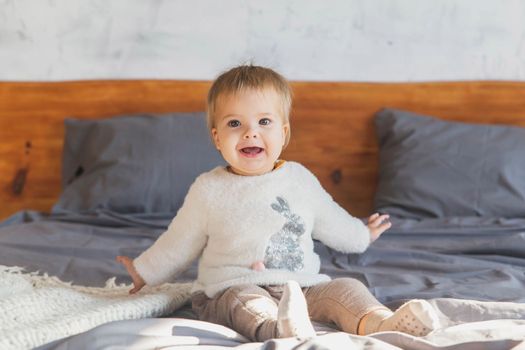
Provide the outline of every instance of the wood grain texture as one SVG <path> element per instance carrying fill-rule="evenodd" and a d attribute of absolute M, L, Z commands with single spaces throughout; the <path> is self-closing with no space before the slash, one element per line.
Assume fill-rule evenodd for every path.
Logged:
<path fill-rule="evenodd" d="M 301 162 L 313 171 L 338 203 L 358 217 L 370 214 L 377 179 L 378 151 L 373 122 L 373 114 L 384 107 L 393 107 L 453 120 L 481 123 L 493 123 L 525 126 L 525 82 L 472 82 L 392 84 L 295 82 L 292 86 L 294 91 L 294 104 L 292 112 L 292 139 L 282 158 Z M 159 113 L 178 111 L 202 111 L 205 107 L 205 97 L 211 82 L 149 80 L 145 81 L 95 81 L 22 83 L 18 82 L 0 82 L 0 219 L 22 209 L 48 211 L 60 194 L 60 164 L 64 133 L 63 120 L 68 117 L 97 119 L 118 115 L 144 112 Z"/>

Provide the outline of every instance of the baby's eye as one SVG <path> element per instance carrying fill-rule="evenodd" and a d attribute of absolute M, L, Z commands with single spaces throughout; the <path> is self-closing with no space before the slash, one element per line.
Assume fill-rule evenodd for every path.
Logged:
<path fill-rule="evenodd" d="M 230 127 L 234 128 L 240 126 L 240 122 L 237 120 L 232 120 L 228 121 L 227 125 Z"/>
<path fill-rule="evenodd" d="M 269 125 L 271 122 L 272 121 L 268 118 L 262 118 L 259 122 L 260 125 Z"/>

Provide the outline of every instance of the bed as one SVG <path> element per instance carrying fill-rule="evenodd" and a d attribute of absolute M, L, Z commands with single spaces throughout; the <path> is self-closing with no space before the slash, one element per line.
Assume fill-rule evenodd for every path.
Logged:
<path fill-rule="evenodd" d="M 262 343 L 249 342 L 231 329 L 196 320 L 188 304 L 188 288 L 197 271 L 194 264 L 172 284 L 150 290 L 134 298 L 127 295 L 129 280 L 123 268 L 114 261 L 116 255 L 137 256 L 163 231 L 181 203 L 188 186 L 197 174 L 223 163 L 207 139 L 203 112 L 205 96 L 211 82 L 144 80 L 138 81 L 0 82 L 0 284 L 0 348 L 79 349 L 127 348 L 224 349 L 525 349 L 525 127 L 525 82 L 460 82 L 392 84 L 293 82 L 292 139 L 282 158 L 300 162 L 314 172 L 334 199 L 353 215 L 364 218 L 375 210 L 391 214 L 393 226 L 363 254 L 340 254 L 317 242 L 315 248 L 321 257 L 323 272 L 335 277 L 350 276 L 362 280 L 379 300 L 393 309 L 409 298 L 425 298 L 438 308 L 443 327 L 420 339 L 392 331 L 360 336 L 343 333 L 326 324 L 315 324 L 319 336 L 309 340 L 275 339 Z"/>

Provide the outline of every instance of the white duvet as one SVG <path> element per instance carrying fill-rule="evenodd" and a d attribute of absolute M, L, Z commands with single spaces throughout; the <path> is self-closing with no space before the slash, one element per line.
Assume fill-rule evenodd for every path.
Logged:
<path fill-rule="evenodd" d="M 129 295 L 129 286 L 115 284 L 114 279 L 109 279 L 104 288 L 75 286 L 50 276 L 33 273 L 24 273 L 20 267 L 8 267 L 0 265 L 0 350 L 15 349 L 29 349 L 61 338 L 80 333 L 107 322 L 161 316 L 169 313 L 181 306 L 189 299 L 190 284 L 165 284 L 155 288 L 148 287 L 136 295 Z"/>

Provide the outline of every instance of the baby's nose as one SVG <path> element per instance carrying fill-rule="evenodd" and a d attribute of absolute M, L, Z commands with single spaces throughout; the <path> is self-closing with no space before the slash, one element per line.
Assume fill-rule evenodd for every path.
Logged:
<path fill-rule="evenodd" d="M 253 131 L 249 131 L 245 133 L 244 138 L 246 139 L 257 138 L 257 133 Z"/>

